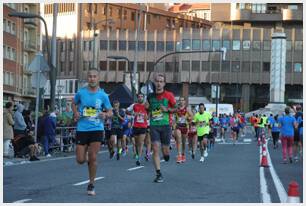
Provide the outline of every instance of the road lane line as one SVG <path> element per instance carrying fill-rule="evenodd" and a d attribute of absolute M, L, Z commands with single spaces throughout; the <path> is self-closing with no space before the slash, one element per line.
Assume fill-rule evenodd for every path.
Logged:
<path fill-rule="evenodd" d="M 267 149 L 267 156 L 270 167 L 269 168 L 273 181 L 275 186 L 281 203 L 285 203 L 287 200 L 287 193 L 280 179 L 275 171 L 274 167 L 273 166 L 271 158 L 269 152 L 268 147 L 266 147 Z"/>
<path fill-rule="evenodd" d="M 145 167 L 143 166 L 137 166 L 139 167 L 135 167 L 127 169 L 127 171 L 131 171 L 139 169 Z"/>
<path fill-rule="evenodd" d="M 264 168 L 260 166 L 260 190 L 263 204 L 264 203 L 271 203 L 271 198 L 269 192 L 268 194 L 268 189 L 267 184 L 264 173 Z M 260 161 L 259 165 L 260 165 L 262 157 L 262 148 L 260 145 L 259 149 L 260 157 Z"/>
<path fill-rule="evenodd" d="M 236 142 L 236 145 L 248 145 L 252 143 L 242 142 Z M 233 143 L 224 142 L 226 143 L 222 142 L 217 144 L 226 145 L 233 145 Z"/>
<path fill-rule="evenodd" d="M 85 181 L 80 182 L 72 185 L 76 186 L 83 185 L 90 182 L 88 181 L 90 180 L 85 180 L 87 181 Z M 98 177 L 94 179 L 96 180 L 95 181 L 105 178 L 106 177 Z"/>
<path fill-rule="evenodd" d="M 22 203 L 27 202 L 33 200 L 31 199 L 21 199 L 23 200 L 19 200 L 12 203 Z"/>
<path fill-rule="evenodd" d="M 252 142 L 252 139 L 243 139 L 243 142 Z"/>

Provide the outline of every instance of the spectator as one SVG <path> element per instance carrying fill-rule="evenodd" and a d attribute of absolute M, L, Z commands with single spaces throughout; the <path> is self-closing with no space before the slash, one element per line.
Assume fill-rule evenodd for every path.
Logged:
<path fill-rule="evenodd" d="M 37 135 L 37 142 L 43 143 L 44 137 L 43 139 L 44 135 L 44 121 L 47 116 L 48 116 L 48 112 L 47 111 L 43 114 L 40 113 L 38 120 Z"/>
<path fill-rule="evenodd" d="M 293 162 L 292 157 L 292 148 L 294 140 L 294 127 L 296 127 L 296 121 L 294 117 L 290 115 L 290 109 L 291 108 L 287 107 L 285 109 L 285 114 L 283 117 L 279 118 L 280 127 L 281 131 L 282 151 L 283 159 L 283 163 L 286 164 L 287 162 L 287 149 L 288 147 L 289 162 L 291 163 Z"/>
<path fill-rule="evenodd" d="M 9 155 L 9 147 L 11 142 L 14 137 L 13 127 L 14 123 L 13 116 L 13 103 L 11 102 L 7 102 L 5 106 L 5 108 L 3 112 L 3 145 L 4 157 L 8 157 Z"/>
<path fill-rule="evenodd" d="M 294 158 L 295 162 L 298 162 L 299 158 L 299 153 L 301 153 L 302 149 L 302 143 L 303 119 L 303 114 L 302 109 L 300 105 L 297 105 L 296 108 L 295 118 L 297 122 L 297 126 L 294 131 L 294 141 L 293 150 Z"/>
<path fill-rule="evenodd" d="M 23 112 L 24 120 L 27 126 L 26 125 L 26 130 L 28 131 L 32 131 L 33 129 L 33 122 L 30 115 L 31 115 L 31 111 L 29 110 L 24 110 Z"/>
<path fill-rule="evenodd" d="M 43 143 L 44 147 L 44 150 L 46 157 L 51 157 L 51 153 L 50 155 L 49 152 L 50 146 L 54 145 L 56 141 L 55 139 L 56 131 L 56 117 L 54 112 L 50 113 L 52 114 L 46 116 L 44 120 L 44 139 Z"/>
<path fill-rule="evenodd" d="M 22 113 L 24 109 L 24 106 L 21 104 L 17 104 L 17 109 L 14 115 L 14 135 L 21 134 L 25 134 L 27 126 L 26 124 L 23 116 Z"/>
<path fill-rule="evenodd" d="M 40 159 L 38 157 L 37 159 L 38 148 L 38 144 L 36 143 L 31 135 L 19 134 L 15 136 L 13 142 L 14 149 L 14 153 L 15 157 L 19 157 L 22 158 L 27 156 L 28 154 L 30 157 L 29 161 L 36 161 Z"/>

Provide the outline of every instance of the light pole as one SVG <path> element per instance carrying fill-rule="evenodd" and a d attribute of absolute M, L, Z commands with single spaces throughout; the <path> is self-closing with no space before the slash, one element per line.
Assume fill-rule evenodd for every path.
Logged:
<path fill-rule="evenodd" d="M 60 114 L 61 112 L 61 100 L 60 95 L 62 91 L 64 88 L 64 86 L 59 84 L 60 85 L 57 85 L 58 99 L 58 107 Z"/>
<path fill-rule="evenodd" d="M 136 101 L 136 90 L 134 86 L 136 86 L 133 83 L 132 70 L 131 72 L 130 65 L 130 61 L 127 57 L 123 56 L 107 56 L 108 59 L 121 60 L 126 60 L 128 63 L 128 70 L 130 74 L 131 87 L 132 91 L 133 100 Z"/>
<path fill-rule="evenodd" d="M 46 43 L 47 57 L 47 61 L 50 68 L 50 90 L 51 88 L 50 95 L 51 105 L 51 110 L 54 110 L 55 96 L 55 91 L 56 75 L 56 71 L 54 66 L 51 61 L 51 56 L 49 48 L 49 38 L 47 26 L 46 22 L 42 16 L 35 14 L 31 13 L 19 12 L 12 12 L 8 14 L 11 17 L 15 17 L 24 19 L 31 18 L 37 18 L 41 20 L 44 24 L 45 32 Z"/>
<path fill-rule="evenodd" d="M 96 37 L 99 35 L 96 33 L 96 29 L 97 25 L 103 22 L 106 22 L 108 24 L 113 24 L 114 22 L 114 20 L 112 19 L 103 19 L 103 20 L 96 22 L 93 20 L 92 24 L 92 28 L 91 28 L 93 31 L 93 57 L 92 59 L 93 63 L 92 61 L 93 68 L 97 69 L 96 53 Z"/>

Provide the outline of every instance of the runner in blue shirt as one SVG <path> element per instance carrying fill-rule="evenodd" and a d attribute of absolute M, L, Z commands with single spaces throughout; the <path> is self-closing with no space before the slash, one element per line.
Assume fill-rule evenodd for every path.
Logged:
<path fill-rule="evenodd" d="M 269 121 L 269 125 L 271 128 L 272 137 L 273 141 L 273 147 L 274 149 L 278 148 L 278 143 L 280 131 L 278 120 L 278 115 L 277 115 L 272 118 L 268 117 L 271 118 L 267 121 Z"/>
<path fill-rule="evenodd" d="M 89 184 L 87 188 L 87 195 L 95 195 L 94 182 L 96 175 L 97 163 L 96 158 L 97 154 L 100 149 L 101 143 L 103 136 L 104 127 L 103 120 L 108 117 L 111 117 L 112 115 L 111 105 L 108 97 L 104 90 L 99 88 L 99 72 L 93 68 L 88 71 L 88 86 L 81 88 L 76 94 L 74 98 L 72 103 L 72 107 L 74 115 L 74 120 L 77 121 L 76 140 L 76 161 L 80 164 L 84 164 L 87 160 L 89 171 Z M 104 108 L 106 112 L 102 112 Z"/>

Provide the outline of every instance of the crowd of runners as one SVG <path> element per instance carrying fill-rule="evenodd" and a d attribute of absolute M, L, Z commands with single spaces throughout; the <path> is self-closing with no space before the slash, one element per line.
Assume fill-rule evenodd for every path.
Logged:
<path fill-rule="evenodd" d="M 87 190 L 89 195 L 95 195 L 94 184 L 94 179 L 96 174 L 97 164 L 96 157 L 102 142 L 107 145 L 109 152 L 109 157 L 119 160 L 128 154 L 134 158 L 136 166 L 140 166 L 142 161 L 147 161 L 152 160 L 156 172 L 156 176 L 153 181 L 159 183 L 164 181 L 160 164 L 160 150 L 161 150 L 164 161 L 169 161 L 171 147 L 177 151 L 176 163 L 185 163 L 187 153 L 195 160 L 198 156 L 200 162 L 204 162 L 208 155 L 208 151 L 213 148 L 216 138 L 224 142 L 230 138 L 233 145 L 235 145 L 239 134 L 244 135 L 244 128 L 246 124 L 245 118 L 238 111 L 233 114 L 213 114 L 206 110 L 203 103 L 199 104 L 197 111 L 191 110 L 186 103 L 185 97 L 180 97 L 177 103 L 172 92 L 168 91 L 164 89 L 166 83 L 164 74 L 159 73 L 154 76 L 154 93 L 150 94 L 146 97 L 140 93 L 137 96 L 137 101 L 126 109 L 120 108 L 120 102 L 116 100 L 111 103 L 106 93 L 98 85 L 98 71 L 91 69 L 88 73 L 88 86 L 80 89 L 75 96 L 72 106 L 75 121 L 77 121 L 76 144 L 76 158 L 78 163 L 82 164 L 88 162 L 90 180 Z M 173 138 L 175 141 L 175 145 L 170 144 Z"/>

